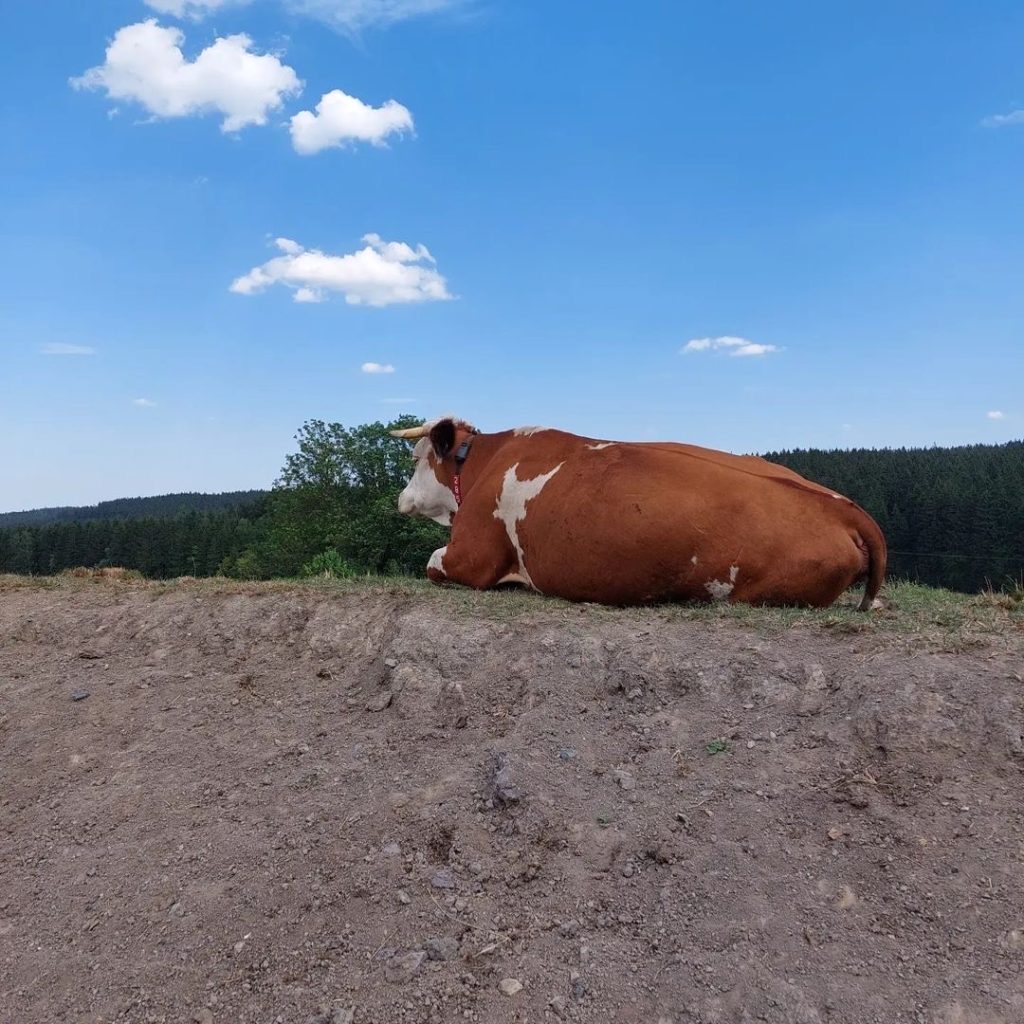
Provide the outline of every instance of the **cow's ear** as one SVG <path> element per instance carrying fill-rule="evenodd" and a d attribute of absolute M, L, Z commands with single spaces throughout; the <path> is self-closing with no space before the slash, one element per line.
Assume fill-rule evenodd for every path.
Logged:
<path fill-rule="evenodd" d="M 454 420 L 447 418 L 441 420 L 431 428 L 429 436 L 432 447 L 438 459 L 443 460 L 453 449 L 455 445 L 456 431 Z"/>

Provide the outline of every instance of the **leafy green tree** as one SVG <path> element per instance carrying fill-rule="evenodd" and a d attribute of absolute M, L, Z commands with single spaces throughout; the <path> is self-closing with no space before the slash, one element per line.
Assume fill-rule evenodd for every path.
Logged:
<path fill-rule="evenodd" d="M 408 443 L 391 437 L 388 431 L 416 425 L 415 417 L 404 416 L 388 424 L 377 422 L 351 428 L 314 419 L 304 424 L 296 435 L 297 451 L 287 456 L 281 475 L 268 499 L 268 532 L 266 538 L 237 565 L 236 572 L 260 576 L 295 576 L 318 555 L 330 550 L 359 571 L 382 574 L 421 573 L 431 552 L 445 542 L 446 531 L 432 523 L 399 515 L 396 501 L 413 469 Z"/>

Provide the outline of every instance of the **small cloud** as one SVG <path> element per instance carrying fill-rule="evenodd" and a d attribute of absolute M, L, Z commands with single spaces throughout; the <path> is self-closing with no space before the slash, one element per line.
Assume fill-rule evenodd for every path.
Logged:
<path fill-rule="evenodd" d="M 290 132 L 294 148 L 300 155 L 312 155 L 329 148 L 340 148 L 349 143 L 366 142 L 378 147 L 386 145 L 387 137 L 413 131 L 413 117 L 406 107 L 392 99 L 375 108 L 354 97 L 336 89 L 323 95 L 316 107 L 316 113 L 304 109 L 290 119 Z"/>
<path fill-rule="evenodd" d="M 992 115 L 985 118 L 981 121 L 982 126 L 990 128 L 1024 124 L 1024 109 L 1017 109 L 1005 114 Z"/>
<path fill-rule="evenodd" d="M 732 357 L 756 357 L 780 351 L 778 347 L 770 344 L 756 343 L 740 337 L 727 336 L 693 339 L 687 342 L 680 351 L 681 355 L 712 350 L 725 351 Z"/>
<path fill-rule="evenodd" d="M 989 420 L 996 421 L 1000 421 L 1006 419 L 1006 414 L 1000 410 L 987 411 L 986 415 Z"/>
<path fill-rule="evenodd" d="M 132 404 L 138 407 L 145 408 L 151 408 L 155 407 L 157 403 L 147 398 L 141 397 L 132 399 Z"/>
<path fill-rule="evenodd" d="M 190 18 L 194 20 L 199 20 L 209 14 L 227 6 L 246 4 L 249 0 L 144 0 L 146 5 L 159 13 L 166 14 L 179 18 Z"/>
<path fill-rule="evenodd" d="M 357 34 L 363 29 L 371 27 L 382 27 L 415 17 L 439 13 L 465 6 L 468 0 L 283 0 L 285 9 L 293 13 L 315 18 L 345 33 Z"/>
<path fill-rule="evenodd" d="M 368 374 L 391 374 L 395 372 L 395 367 L 390 364 L 382 364 L 375 362 L 364 362 L 361 367 L 362 372 Z"/>
<path fill-rule="evenodd" d="M 230 286 L 230 292 L 243 295 L 257 294 L 276 284 L 281 284 L 292 290 L 294 301 L 306 303 L 323 301 L 329 292 L 341 292 L 348 304 L 383 307 L 394 304 L 450 300 L 446 280 L 435 268 L 435 260 L 424 245 L 413 247 L 403 242 L 389 242 L 372 233 L 362 237 L 365 247 L 353 253 L 336 255 L 305 248 L 290 239 L 278 238 L 275 243 L 284 255 L 274 258 L 236 279 Z"/>
<path fill-rule="evenodd" d="M 96 350 L 92 347 L 72 344 L 56 343 L 49 343 L 43 345 L 40 350 L 41 354 L 49 356 L 91 356 L 95 354 Z"/>
<path fill-rule="evenodd" d="M 440 13 L 466 6 L 471 0 L 280 0 L 288 13 L 314 18 L 348 34 L 354 35 L 364 28 L 390 25 L 414 17 Z M 144 0 L 146 6 L 157 12 L 175 17 L 197 20 L 229 7 L 247 5 L 252 0 Z"/>

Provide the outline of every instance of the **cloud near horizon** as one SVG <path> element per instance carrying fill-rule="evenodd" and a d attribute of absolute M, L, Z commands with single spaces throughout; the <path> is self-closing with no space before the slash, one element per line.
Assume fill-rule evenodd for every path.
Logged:
<path fill-rule="evenodd" d="M 179 29 L 161 27 L 154 18 L 119 29 L 107 49 L 104 63 L 69 81 L 73 88 L 81 90 L 104 90 L 109 99 L 139 102 L 154 118 L 175 118 L 214 112 L 224 115 L 221 131 L 234 132 L 248 126 L 266 124 L 270 113 L 281 108 L 286 97 L 298 95 L 304 86 L 295 71 L 273 55 L 254 52 L 251 38 L 243 33 L 217 39 L 190 62 L 181 49 L 185 36 Z"/>
<path fill-rule="evenodd" d="M 132 404 L 141 408 L 154 408 L 157 403 L 147 398 L 141 397 L 132 399 Z"/>
<path fill-rule="evenodd" d="M 989 420 L 996 421 L 1000 421 L 1006 419 L 1006 414 L 1000 410 L 987 411 L 986 416 Z"/>
<path fill-rule="evenodd" d="M 91 356 L 97 352 L 93 347 L 73 344 L 59 343 L 46 343 L 40 349 L 40 354 L 48 356 Z"/>
<path fill-rule="evenodd" d="M 275 243 L 284 255 L 273 258 L 232 282 L 230 292 L 243 295 L 257 294 L 278 283 L 292 290 L 294 301 L 302 303 L 324 302 L 330 292 L 342 293 L 347 304 L 383 307 L 395 304 L 450 300 L 454 297 L 448 292 L 446 279 L 435 269 L 435 260 L 425 246 L 419 244 L 415 249 L 403 242 L 389 242 L 372 233 L 363 236 L 364 248 L 349 254 L 333 255 L 314 249 L 307 249 L 290 239 L 278 238 Z"/>
<path fill-rule="evenodd" d="M 757 357 L 781 351 L 776 345 L 756 343 L 744 338 L 732 336 L 721 336 L 694 339 L 687 342 L 680 351 L 682 355 L 706 351 L 725 351 L 732 357 Z"/>
<path fill-rule="evenodd" d="M 393 374 L 396 368 L 391 364 L 382 364 L 375 362 L 364 362 L 361 366 L 361 371 L 366 374 Z"/>

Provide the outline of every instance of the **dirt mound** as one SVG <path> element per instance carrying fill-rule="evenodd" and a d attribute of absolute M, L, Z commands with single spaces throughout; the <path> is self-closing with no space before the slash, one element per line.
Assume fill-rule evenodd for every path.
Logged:
<path fill-rule="evenodd" d="M 984 1024 L 1024 1021 L 1024 832 L 1020 810 L 1024 767 L 1024 659 L 1019 638 L 943 652 L 934 645 L 796 626 L 773 637 L 738 623 L 525 603 L 511 614 L 412 592 L 157 587 L 88 585 L 0 590 L 0 827 L 0 1022 L 248 1022 L 294 1024 L 554 1021 L 713 1024 Z"/>

